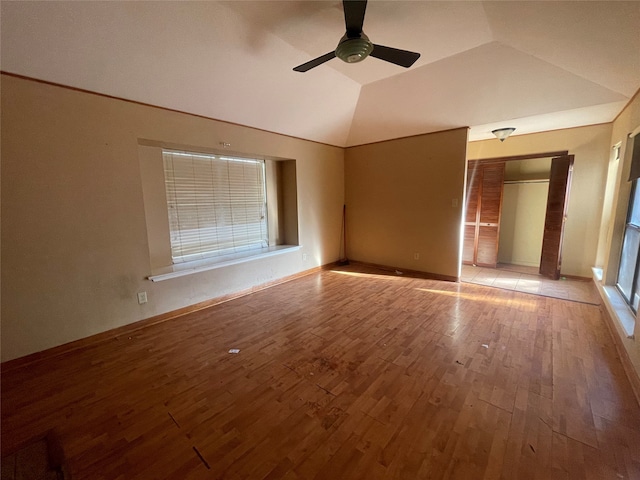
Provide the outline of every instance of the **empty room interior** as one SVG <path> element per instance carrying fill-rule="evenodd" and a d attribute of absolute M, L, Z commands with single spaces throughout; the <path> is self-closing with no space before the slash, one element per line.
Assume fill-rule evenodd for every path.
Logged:
<path fill-rule="evenodd" d="M 1 189 L 1 479 L 576 479 L 640 479 L 640 187 L 640 1 L 240 1 L 94 2 L 4 1 L 0 3 Z"/>

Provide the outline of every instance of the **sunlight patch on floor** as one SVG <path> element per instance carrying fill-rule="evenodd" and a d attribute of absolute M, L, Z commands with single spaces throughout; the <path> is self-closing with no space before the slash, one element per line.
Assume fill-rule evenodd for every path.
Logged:
<path fill-rule="evenodd" d="M 339 270 L 329 270 L 333 273 L 337 273 L 343 275 L 358 277 L 371 278 L 386 280 L 397 280 L 402 278 L 402 274 L 397 274 L 396 273 L 397 277 L 390 273 L 387 275 L 358 272 Z"/>
<path fill-rule="evenodd" d="M 421 288 L 416 288 L 415 290 L 463 299 L 466 300 L 488 303 L 496 305 L 505 306 L 511 305 L 513 306 L 531 308 L 535 305 L 534 301 L 530 300 L 510 298 L 491 298 L 484 295 L 473 294 L 461 292 Z"/>

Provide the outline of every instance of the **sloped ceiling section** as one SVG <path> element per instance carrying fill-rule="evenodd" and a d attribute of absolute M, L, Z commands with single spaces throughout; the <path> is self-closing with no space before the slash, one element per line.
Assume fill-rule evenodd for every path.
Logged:
<path fill-rule="evenodd" d="M 469 125 L 480 125 L 503 119 L 517 119 L 585 107 L 614 103 L 621 109 L 624 105 L 626 97 L 560 68 L 497 42 L 492 42 L 395 77 L 363 86 L 348 142 L 354 145 L 406 135 L 457 128 L 463 120 Z M 415 92 L 411 96 L 405 92 Z"/>
<path fill-rule="evenodd" d="M 464 51 L 413 69 L 399 76 L 386 78 L 363 87 L 347 144 L 355 145 L 397 137 L 400 132 L 409 135 L 454 128 L 464 125 L 470 126 L 469 140 L 492 138 L 491 130 L 506 126 L 516 127 L 518 134 L 608 122 L 612 121 L 640 86 L 640 2 L 482 2 L 482 9 L 471 26 L 478 34 L 469 38 L 483 38 L 480 34 L 488 24 L 489 30 L 482 45 L 471 45 Z M 438 39 L 429 39 L 433 49 L 439 49 Z M 438 13 L 429 2 L 422 6 Z M 458 7 L 468 6 L 467 2 L 461 2 Z"/>
<path fill-rule="evenodd" d="M 551 8 L 540 8 L 539 2 L 487 2 L 484 6 L 495 40 L 519 50 L 628 97 L 634 95 L 640 85 L 640 2 L 553 2 Z"/>
<path fill-rule="evenodd" d="M 345 145 L 360 88 L 358 83 L 332 69 L 319 69 L 314 76 L 302 78 L 291 70 L 301 56 L 295 48 L 265 30 L 257 31 L 232 9 L 217 2 L 141 2 L 2 2 L 2 70 L 75 87 L 303 138 L 338 145 Z"/>
<path fill-rule="evenodd" d="M 512 125 L 518 134 L 611 121 L 640 87 L 640 1 L 582 1 L 498 2 L 369 0 L 363 29 L 374 43 L 420 52 L 422 57 L 409 70 L 372 58 L 351 66 L 336 59 L 302 74 L 291 68 L 333 50 L 345 31 L 341 1 L 298 1 L 154 2 L 27 2 L 1 1 L 1 70 L 338 146 L 348 146 L 469 125 L 469 139 L 491 138 L 491 129 Z"/>

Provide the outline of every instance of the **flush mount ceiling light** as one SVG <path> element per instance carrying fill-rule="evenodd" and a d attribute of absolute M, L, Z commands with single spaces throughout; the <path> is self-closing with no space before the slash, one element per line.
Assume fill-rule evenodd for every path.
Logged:
<path fill-rule="evenodd" d="M 491 132 L 502 142 L 506 139 L 515 131 L 515 127 L 508 127 L 506 128 L 496 129 Z"/>

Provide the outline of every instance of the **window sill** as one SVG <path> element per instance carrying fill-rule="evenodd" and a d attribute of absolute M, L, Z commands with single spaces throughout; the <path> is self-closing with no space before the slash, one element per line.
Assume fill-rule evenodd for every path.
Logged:
<path fill-rule="evenodd" d="M 629 307 L 615 286 L 602 284 L 602 269 L 593 267 L 593 271 L 595 283 L 612 318 L 621 326 L 626 338 L 630 339 L 634 339 L 634 331 L 636 319 Z"/>
<path fill-rule="evenodd" d="M 595 281 L 598 282 L 602 282 L 603 274 L 603 269 L 599 267 L 592 267 L 593 276 Z"/>
<path fill-rule="evenodd" d="M 292 245 L 279 245 L 260 249 L 221 257 L 217 257 L 177 264 L 161 269 L 146 278 L 152 281 L 156 282 L 216 269 L 260 259 L 300 250 L 303 247 Z"/>
<path fill-rule="evenodd" d="M 636 320 L 625 301 L 619 293 L 615 286 L 610 286 L 606 285 L 602 287 L 607 305 L 610 311 L 613 311 L 627 338 L 632 339 L 634 338 L 634 329 Z"/>

